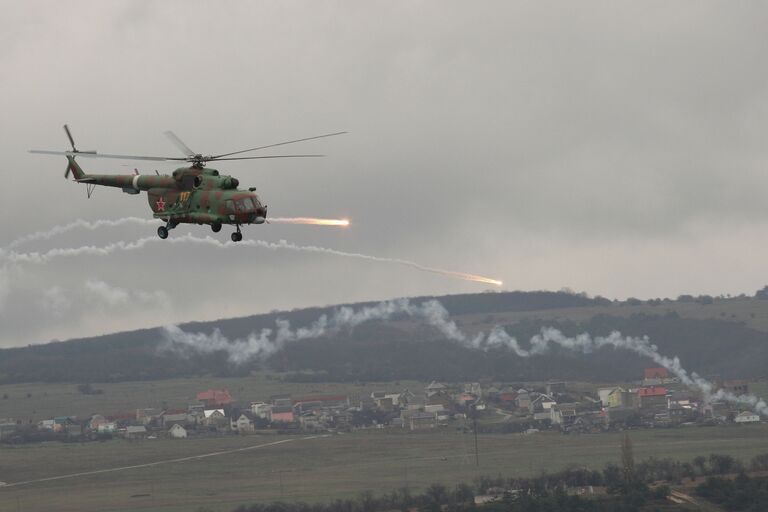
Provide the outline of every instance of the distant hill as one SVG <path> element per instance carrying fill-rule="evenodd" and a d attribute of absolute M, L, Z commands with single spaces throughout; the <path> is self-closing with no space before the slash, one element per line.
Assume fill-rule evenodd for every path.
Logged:
<path fill-rule="evenodd" d="M 233 366 L 222 353 L 181 357 L 156 350 L 163 337 L 160 329 L 148 329 L 0 351 L 0 383 L 39 381 L 58 382 L 96 382 L 158 379 L 201 375 L 238 376 L 266 368 L 287 373 L 287 379 L 328 381 L 417 379 L 466 380 L 486 377 L 507 380 L 577 379 L 591 381 L 617 380 L 636 377 L 649 362 L 631 354 L 604 349 L 587 357 L 560 351 L 546 357 L 522 359 L 507 351 L 483 352 L 466 348 L 443 339 L 438 331 L 409 319 L 384 322 L 373 322 L 323 338 L 293 342 L 266 361 Z M 664 354 L 679 356 L 685 366 L 706 375 L 716 374 L 725 377 L 761 377 L 767 374 L 764 363 L 768 358 L 768 333 L 760 328 L 768 317 L 768 299 L 752 298 L 697 300 L 686 296 L 677 301 L 626 301 L 621 303 L 564 292 L 508 292 L 413 298 L 414 304 L 437 298 L 464 330 L 475 331 L 487 329 L 500 322 L 510 333 L 525 341 L 544 325 L 558 327 L 569 335 L 587 331 L 597 336 L 617 329 L 627 335 L 649 335 Z M 182 325 L 184 331 L 209 332 L 218 327 L 230 339 L 245 337 L 252 332 L 274 327 L 276 318 L 288 319 L 295 328 L 309 324 L 323 314 L 332 313 L 337 306 L 306 309 Z M 349 304 L 356 308 L 376 303 Z"/>

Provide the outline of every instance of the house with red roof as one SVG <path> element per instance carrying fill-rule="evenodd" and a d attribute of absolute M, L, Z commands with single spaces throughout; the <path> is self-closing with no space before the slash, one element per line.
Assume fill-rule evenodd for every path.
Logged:
<path fill-rule="evenodd" d="M 231 396 L 228 390 L 224 389 L 225 390 L 209 390 L 201 392 L 197 394 L 197 400 L 204 403 L 207 408 L 217 408 L 228 405 L 234 402 L 234 400 Z"/>
<path fill-rule="evenodd" d="M 640 408 L 644 409 L 661 410 L 666 410 L 668 405 L 667 400 L 667 390 L 665 387 L 657 386 L 652 386 L 648 387 L 645 387 L 638 389 L 638 394 L 640 402 Z"/>
<path fill-rule="evenodd" d="M 644 373 L 643 386 L 658 386 L 669 382 L 672 380 L 670 376 L 669 372 L 666 368 L 662 367 L 644 368 Z"/>

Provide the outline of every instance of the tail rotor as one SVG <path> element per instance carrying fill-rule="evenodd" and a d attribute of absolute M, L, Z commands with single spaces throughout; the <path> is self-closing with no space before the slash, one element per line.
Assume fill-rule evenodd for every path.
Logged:
<path fill-rule="evenodd" d="M 66 134 L 70 142 L 72 148 L 72 152 L 77 153 L 78 151 L 76 148 L 74 141 L 69 128 L 66 123 L 63 127 Z M 64 174 L 65 179 L 68 179 L 70 174 L 72 170 L 72 166 L 68 164 Z"/>

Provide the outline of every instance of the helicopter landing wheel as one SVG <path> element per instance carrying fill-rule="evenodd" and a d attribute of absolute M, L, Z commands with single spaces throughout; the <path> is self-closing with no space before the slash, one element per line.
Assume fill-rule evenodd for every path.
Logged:
<path fill-rule="evenodd" d="M 168 237 L 169 233 L 168 229 L 164 226 L 160 226 L 159 228 L 158 226 L 157 232 L 158 236 L 162 239 L 166 239 Z"/>
<path fill-rule="evenodd" d="M 238 231 L 231 234 L 231 240 L 234 242 L 238 242 L 242 240 L 242 233 Z"/>
<path fill-rule="evenodd" d="M 215 222 L 211 224 L 211 228 L 214 233 L 217 233 L 222 230 L 222 226 L 221 222 Z"/>

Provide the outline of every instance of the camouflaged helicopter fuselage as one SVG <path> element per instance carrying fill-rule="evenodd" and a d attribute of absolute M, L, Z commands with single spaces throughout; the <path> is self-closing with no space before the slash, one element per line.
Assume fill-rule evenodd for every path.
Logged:
<path fill-rule="evenodd" d="M 239 182 L 235 177 L 219 175 L 218 170 L 193 166 L 176 169 L 171 175 L 116 175 L 84 174 L 79 168 L 75 175 L 78 182 L 121 188 L 126 193 L 137 194 L 141 191 L 147 191 L 149 205 L 155 217 L 166 221 L 174 225 L 182 223 L 209 224 L 250 224 L 256 221 L 263 222 L 267 214 L 267 210 L 253 191 L 237 189 Z"/>

